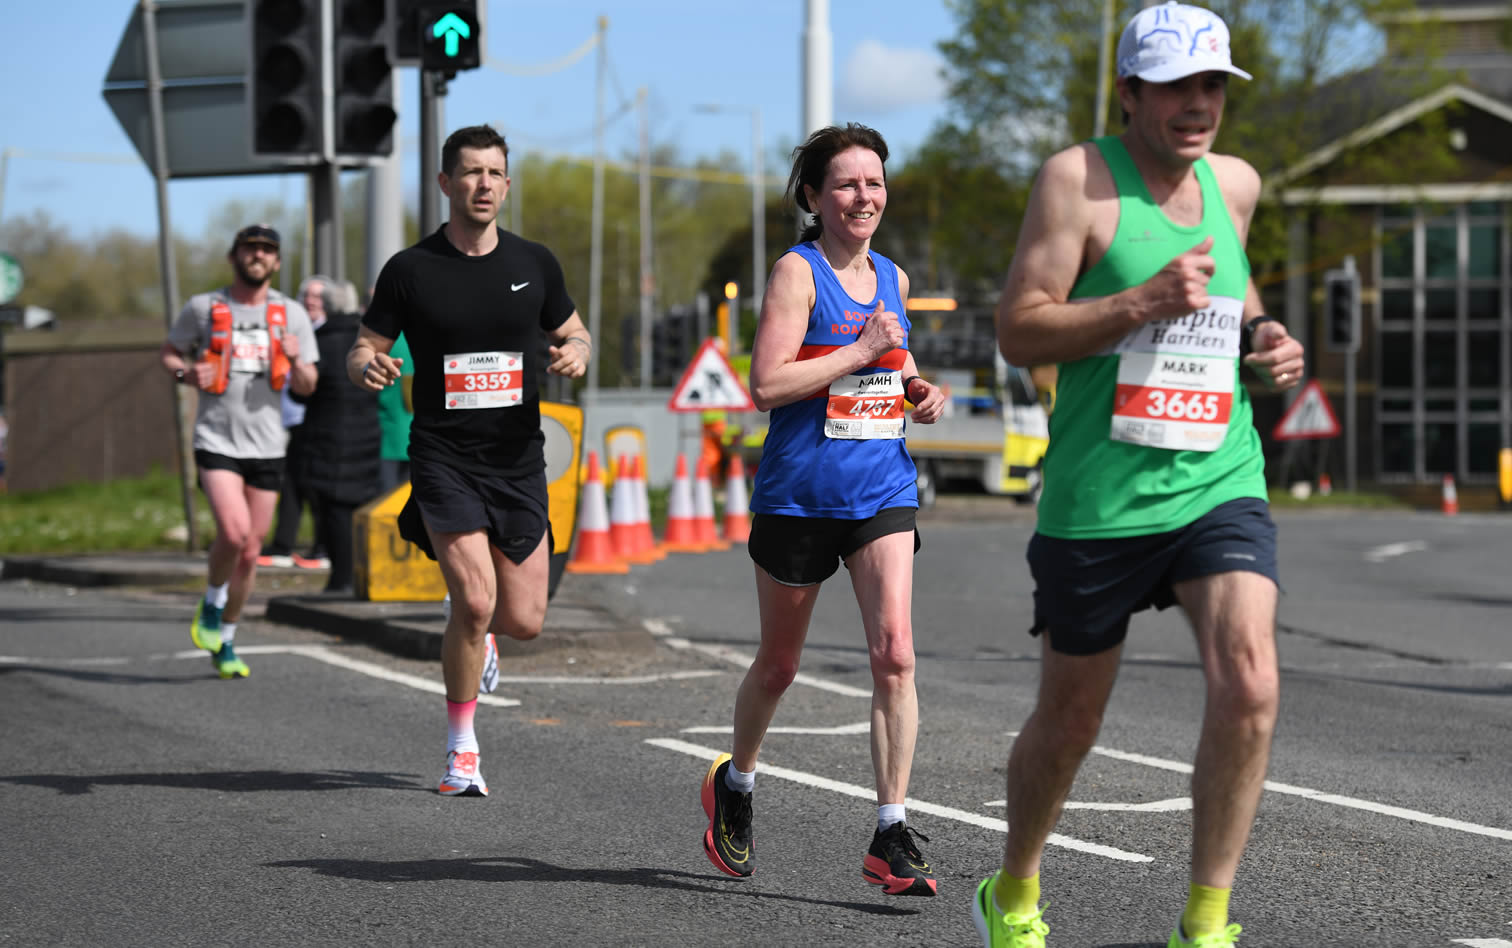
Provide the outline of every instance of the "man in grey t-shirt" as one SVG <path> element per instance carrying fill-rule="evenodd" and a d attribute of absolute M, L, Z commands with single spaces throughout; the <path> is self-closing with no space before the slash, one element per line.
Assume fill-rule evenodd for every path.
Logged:
<path fill-rule="evenodd" d="M 161 363 L 180 383 L 194 386 L 199 393 L 193 444 L 200 483 L 218 527 L 210 552 L 208 586 L 190 629 L 193 643 L 209 652 L 221 678 L 247 677 L 249 668 L 236 656 L 233 645 L 238 617 L 251 589 L 262 539 L 269 527 L 283 475 L 286 435 L 280 416 L 280 393 L 286 386 L 301 396 L 315 391 L 318 350 L 309 316 L 301 304 L 269 288 L 270 279 L 280 268 L 279 235 L 273 228 L 258 223 L 239 230 L 228 254 L 235 277 L 227 288 L 191 297 L 175 322 L 161 351 Z"/>

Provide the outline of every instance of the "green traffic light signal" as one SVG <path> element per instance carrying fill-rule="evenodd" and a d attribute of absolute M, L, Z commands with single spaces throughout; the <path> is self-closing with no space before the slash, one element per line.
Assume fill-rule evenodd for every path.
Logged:
<path fill-rule="evenodd" d="M 453 0 L 449 3 L 427 6 L 420 10 L 421 68 L 450 73 L 481 66 L 481 31 L 476 0 Z"/>
<path fill-rule="evenodd" d="M 440 38 L 444 40 L 445 55 L 449 58 L 454 58 L 459 55 L 460 39 L 466 39 L 471 37 L 472 31 L 467 22 L 453 12 L 448 12 L 435 23 L 431 30 L 433 37 Z"/>

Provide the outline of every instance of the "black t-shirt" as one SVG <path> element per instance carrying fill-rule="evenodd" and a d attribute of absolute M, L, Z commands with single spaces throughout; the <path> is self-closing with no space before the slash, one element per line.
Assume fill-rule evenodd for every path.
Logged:
<path fill-rule="evenodd" d="M 391 258 L 382 269 L 363 324 L 391 340 L 404 333 L 414 368 L 410 458 L 446 462 L 466 469 L 508 476 L 544 469 L 537 380 L 542 367 L 541 332 L 559 328 L 576 309 L 566 290 L 560 265 L 548 248 L 499 229 L 497 247 L 487 255 L 472 257 L 457 250 L 446 237 L 443 228 Z"/>

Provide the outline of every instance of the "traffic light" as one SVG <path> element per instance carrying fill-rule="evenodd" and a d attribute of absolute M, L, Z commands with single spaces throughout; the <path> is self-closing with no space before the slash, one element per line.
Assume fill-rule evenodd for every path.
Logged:
<path fill-rule="evenodd" d="M 678 381 L 687 367 L 690 356 L 689 345 L 693 332 L 693 315 L 679 307 L 666 314 L 652 326 L 652 340 L 653 379 L 656 384 L 671 385 Z"/>
<path fill-rule="evenodd" d="M 334 8 L 334 31 L 331 45 L 335 78 L 334 115 L 335 153 L 342 155 L 389 155 L 393 149 L 392 132 L 397 115 L 393 105 L 392 68 L 388 49 L 387 0 L 336 0 Z"/>
<path fill-rule="evenodd" d="M 250 89 L 253 155 L 318 155 L 321 149 L 321 115 L 320 0 L 249 0 L 252 38 Z"/>
<path fill-rule="evenodd" d="M 1325 275 L 1325 303 L 1324 310 L 1326 347 L 1329 351 L 1353 353 L 1358 350 L 1360 322 L 1359 277 L 1356 273 L 1344 271 L 1332 271 Z"/>
<path fill-rule="evenodd" d="M 420 64 L 423 69 L 447 73 L 477 68 L 481 65 L 481 53 L 482 33 L 475 0 L 457 0 L 447 4 L 430 3 L 420 8 L 419 23 Z"/>

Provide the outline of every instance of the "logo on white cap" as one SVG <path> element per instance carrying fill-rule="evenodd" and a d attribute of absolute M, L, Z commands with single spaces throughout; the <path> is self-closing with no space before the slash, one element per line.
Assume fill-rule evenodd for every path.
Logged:
<path fill-rule="evenodd" d="M 1120 37 L 1117 54 L 1118 76 L 1124 77 L 1136 76 L 1146 81 L 1162 83 L 1209 71 L 1223 71 L 1249 80 L 1253 76 L 1231 64 L 1230 33 L 1222 19 L 1210 11 L 1172 1 L 1145 8 L 1130 21 Z"/>

